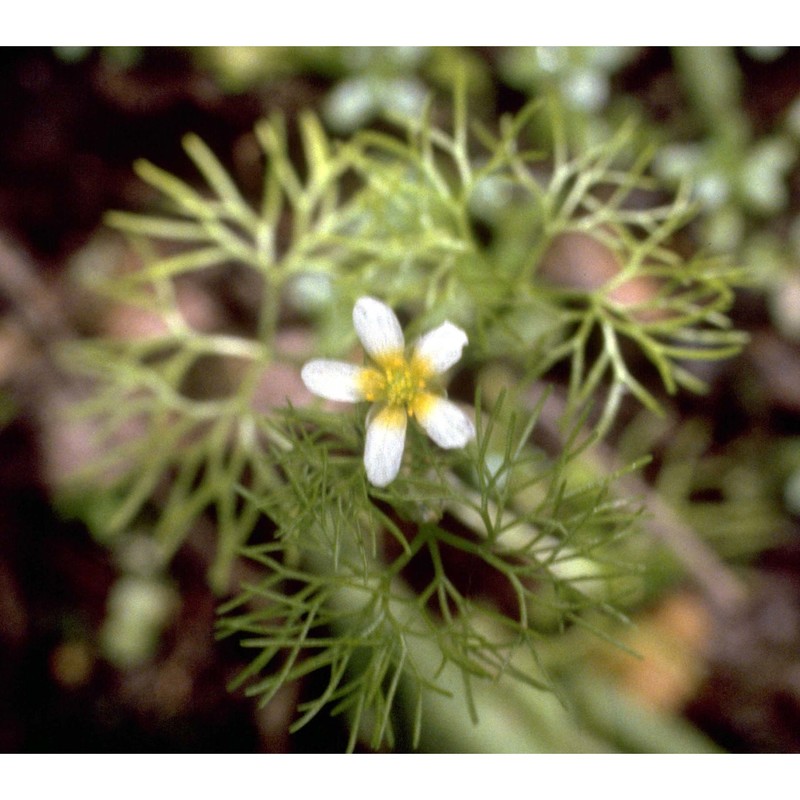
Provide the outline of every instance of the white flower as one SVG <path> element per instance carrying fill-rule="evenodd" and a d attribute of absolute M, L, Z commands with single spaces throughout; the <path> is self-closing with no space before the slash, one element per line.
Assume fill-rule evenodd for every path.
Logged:
<path fill-rule="evenodd" d="M 394 312 L 386 305 L 371 297 L 362 297 L 355 304 L 353 318 L 355 329 L 373 365 L 364 367 L 334 360 L 316 359 L 305 364 L 300 375 L 311 392 L 328 399 L 349 402 L 368 401 L 374 403 L 368 414 L 364 462 L 368 479 L 374 486 L 385 487 L 397 476 L 402 460 L 408 416 L 413 416 L 437 445 L 449 449 L 463 447 L 476 436 L 473 423 L 460 408 L 435 391 L 436 378 L 457 362 L 468 340 L 464 331 L 447 321 L 418 339 L 410 357 L 406 355 L 403 333 Z"/>

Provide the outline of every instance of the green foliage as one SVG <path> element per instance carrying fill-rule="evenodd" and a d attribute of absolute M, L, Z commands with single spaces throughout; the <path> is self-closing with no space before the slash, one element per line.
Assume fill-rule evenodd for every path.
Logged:
<path fill-rule="evenodd" d="M 259 124 L 254 134 L 266 163 L 259 199 L 246 199 L 228 172 L 197 136 L 186 136 L 184 146 L 206 184 L 199 190 L 147 162 L 136 163 L 137 174 L 163 197 L 164 209 L 149 214 L 111 213 L 109 223 L 130 236 L 144 254 L 141 268 L 100 281 L 96 287 L 113 299 L 138 306 L 160 319 L 162 332 L 145 339 L 84 341 L 71 349 L 69 363 L 93 376 L 98 389 L 82 410 L 95 420 L 99 457 L 76 483 L 89 489 L 102 476 L 115 500 L 107 515 L 96 514 L 98 529 L 110 534 L 148 520 L 167 557 L 177 550 L 200 518 L 212 519 L 219 544 L 211 582 L 220 592 L 239 590 L 221 609 L 220 635 L 235 635 L 256 655 L 237 683 L 265 703 L 286 683 L 321 670 L 328 681 L 320 695 L 299 707 L 298 727 L 326 708 L 349 717 L 351 749 L 361 737 L 375 747 L 394 742 L 397 708 L 406 710 L 418 741 L 430 697 L 452 692 L 439 678 L 455 669 L 474 718 L 473 685 L 513 679 L 543 690 L 551 687 L 538 644 L 578 624 L 603 632 L 596 614 L 615 615 L 635 587 L 637 568 L 626 560 L 625 539 L 637 521 L 637 509 L 613 490 L 616 475 L 596 473 L 586 455 L 611 424 L 625 392 L 657 411 L 659 386 L 641 375 L 649 364 L 666 391 L 702 388 L 687 363 L 731 355 L 742 343 L 725 318 L 735 272 L 702 254 L 684 258 L 673 243 L 693 211 L 684 191 L 666 203 L 648 175 L 649 153 L 636 153 L 634 131 L 626 125 L 603 144 L 575 150 L 568 145 L 559 104 L 535 102 L 492 128 L 469 123 L 464 91 L 458 91 L 450 124 L 437 123 L 441 110 L 430 102 L 421 116 L 334 142 L 309 112 L 298 119 L 304 163 L 291 162 L 286 127 L 279 117 Z M 401 475 L 385 490 L 369 486 L 362 468 L 363 410 L 336 412 L 307 407 L 256 408 L 257 384 L 276 367 L 296 371 L 299 361 L 280 346 L 280 323 L 286 313 L 299 314 L 317 336 L 311 355 L 344 356 L 356 342 L 350 319 L 355 298 L 374 294 L 411 318 L 410 336 L 448 318 L 470 333 L 464 383 L 473 382 L 478 439 L 463 452 L 441 451 L 411 428 Z M 252 279 L 256 319 L 250 333 L 196 330 L 186 319 L 177 289 L 221 272 Z M 618 268 L 589 286 L 577 286 L 541 271 L 550 248 L 566 235 L 579 235 L 611 254 Z M 539 391 L 558 366 L 567 371 L 567 395 L 555 429 L 557 447 L 536 444 L 548 395 Z M 231 564 L 240 550 L 257 569 L 257 577 L 241 587 L 230 586 Z M 235 377 L 213 394 L 205 377 L 236 362 Z M 500 367 L 511 377 L 508 392 L 498 392 L 488 378 Z M 638 281 L 645 288 L 634 301 L 620 291 Z"/>
<path fill-rule="evenodd" d="M 768 446 L 763 435 L 755 431 L 731 443 L 721 452 L 714 452 L 711 433 L 706 422 L 699 419 L 689 419 L 676 426 L 675 420 L 663 419 L 654 425 L 652 418 L 642 418 L 634 421 L 624 438 L 631 443 L 619 442 L 618 450 L 623 457 L 626 449 L 635 447 L 638 453 L 644 447 L 657 458 L 659 467 L 652 481 L 653 489 L 675 513 L 695 530 L 703 532 L 703 538 L 714 546 L 715 551 L 728 559 L 742 560 L 777 544 L 787 533 L 781 507 L 782 486 L 791 468 L 782 462 L 780 444 Z M 660 570 L 664 570 L 664 554 L 653 554 L 654 562 L 660 555 Z"/>
<path fill-rule="evenodd" d="M 564 474 L 586 443 L 569 442 L 556 459 L 532 458 L 525 445 L 538 416 L 534 415 L 518 434 L 512 426 L 505 435 L 502 452 L 489 470 L 486 457 L 503 411 L 501 401 L 486 419 L 479 417 L 476 447 L 453 460 L 454 473 L 443 468 L 435 448 L 421 436 L 412 441 L 413 462 L 428 466 L 427 473 L 402 476 L 386 489 L 366 497 L 356 458 L 349 454 L 360 438 L 358 430 L 343 430 L 337 419 L 295 410 L 287 413 L 288 438 L 296 443 L 289 451 L 276 447 L 270 455 L 285 475 L 285 489 L 255 500 L 276 526 L 276 539 L 244 551 L 263 568 L 264 577 L 221 608 L 220 632 L 242 636 L 242 645 L 259 653 L 237 682 L 266 704 L 284 684 L 319 668 L 330 676 L 323 693 L 302 705 L 295 728 L 302 726 L 327 704 L 350 717 L 351 749 L 362 732 L 374 748 L 394 740 L 390 712 L 398 690 L 411 707 L 415 744 L 420 732 L 427 693 L 450 694 L 436 678 L 450 664 L 460 672 L 469 703 L 473 682 L 510 677 L 542 690 L 550 686 L 545 673 L 518 665 L 525 656 L 536 665 L 536 640 L 552 628 L 584 623 L 581 611 L 603 607 L 612 612 L 609 602 L 613 582 L 629 578 L 632 570 L 608 557 L 611 542 L 625 533 L 633 517 L 631 508 L 609 495 L 611 477 L 578 485 Z M 502 603 L 472 594 L 469 583 L 482 577 L 501 587 Z M 537 502 L 515 503 L 513 499 L 536 492 Z M 434 643 L 438 664 L 419 642 Z"/>

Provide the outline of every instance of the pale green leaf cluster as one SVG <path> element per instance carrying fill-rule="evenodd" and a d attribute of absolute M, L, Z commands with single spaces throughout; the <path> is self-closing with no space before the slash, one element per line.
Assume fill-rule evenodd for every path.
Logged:
<path fill-rule="evenodd" d="M 361 734 L 374 748 L 394 741 L 391 710 L 397 698 L 413 720 L 413 743 L 419 738 L 430 693 L 448 696 L 452 693 L 439 678 L 444 670 L 457 670 L 474 719 L 479 713 L 472 700 L 474 682 L 515 679 L 535 688 L 550 689 L 547 673 L 538 662 L 537 641 L 568 625 L 587 624 L 582 611 L 608 611 L 631 590 L 635 569 L 611 555 L 614 541 L 625 534 L 635 517 L 634 507 L 611 494 L 612 477 L 579 483 L 567 477 L 568 466 L 588 444 L 575 432 L 558 458 L 532 457 L 526 445 L 538 411 L 519 429 L 512 424 L 494 461 L 487 457 L 504 412 L 502 399 L 488 415 L 479 415 L 477 443 L 468 453 L 455 455 L 449 469 L 439 462 L 433 448 L 422 435 L 412 438 L 413 458 L 427 468 L 425 476 L 403 475 L 369 502 L 357 474 L 358 458 L 346 453 L 361 436 L 327 416 L 292 409 L 285 418 L 292 449 L 274 448 L 270 455 L 285 477 L 286 487 L 252 499 L 276 524 L 276 539 L 244 550 L 263 569 L 263 578 L 221 609 L 220 632 L 241 637 L 242 645 L 257 652 L 250 667 L 235 682 L 266 704 L 285 683 L 323 668 L 329 680 L 320 695 L 303 703 L 295 730 L 325 707 L 348 716 L 352 748 Z M 488 578 L 501 599 L 491 599 L 469 585 Z"/>
<path fill-rule="evenodd" d="M 603 144 L 575 152 L 567 145 L 558 105 L 534 103 L 490 130 L 470 123 L 463 92 L 457 92 L 451 122 L 440 124 L 441 108 L 430 103 L 423 116 L 333 142 L 310 112 L 298 118 L 302 164 L 290 158 L 289 133 L 280 117 L 265 121 L 254 132 L 265 163 L 261 196 L 249 198 L 199 137 L 187 136 L 183 143 L 205 184 L 199 189 L 144 161 L 136 171 L 163 199 L 163 209 L 146 213 L 113 212 L 108 223 L 129 235 L 144 255 L 142 267 L 97 283 L 113 299 L 138 306 L 160 319 L 162 331 L 142 339 L 85 341 L 70 348 L 70 363 L 93 377 L 97 389 L 82 409 L 94 423 L 98 459 L 75 481 L 89 492 L 102 481 L 111 500 L 94 521 L 107 534 L 148 523 L 169 558 L 201 520 L 212 522 L 218 545 L 211 578 L 216 590 L 239 592 L 222 610 L 220 634 L 237 636 L 255 657 L 238 682 L 266 703 L 286 684 L 318 670 L 326 676 L 322 693 L 300 706 L 297 727 L 325 709 L 348 717 L 351 749 L 360 738 L 377 747 L 394 740 L 397 709 L 403 709 L 418 741 L 425 719 L 426 697 L 450 692 L 439 677 L 457 673 L 474 718 L 473 685 L 512 678 L 543 690 L 551 686 L 538 644 L 575 625 L 593 626 L 596 613 L 613 614 L 635 588 L 637 568 L 626 561 L 623 540 L 637 520 L 636 507 L 613 491 L 616 475 L 599 476 L 583 464 L 584 454 L 609 427 L 626 392 L 651 409 L 658 409 L 658 383 L 640 376 L 648 364 L 666 391 L 701 389 L 689 362 L 731 355 L 742 344 L 725 317 L 734 271 L 702 256 L 683 257 L 672 244 L 693 211 L 684 192 L 666 202 L 648 177 L 648 154 L 635 154 L 629 126 Z M 255 408 L 258 383 L 275 367 L 297 371 L 300 362 L 280 346 L 281 319 L 297 314 L 313 333 L 313 355 L 344 357 L 356 342 L 350 318 L 356 297 L 376 295 L 409 320 L 409 338 L 448 318 L 471 337 L 453 391 L 475 406 L 478 440 L 463 451 L 441 451 L 412 426 L 399 479 L 381 491 L 369 485 L 363 472 L 364 408 L 333 412 L 310 407 Z M 250 334 L 198 331 L 185 318 L 176 287 L 214 274 L 251 282 L 257 316 Z M 539 271 L 551 246 L 564 235 L 583 235 L 613 254 L 620 268 L 593 286 L 571 286 Z M 560 364 L 567 374 L 566 399 L 558 424 L 559 446 L 537 444 L 548 394 L 540 389 Z M 231 564 L 242 551 L 257 571 L 244 587 L 230 586 Z M 649 288 L 634 302 L 621 300 L 618 289 L 639 280 Z M 210 378 L 233 363 L 238 366 L 221 391 L 209 392 Z M 496 391 L 488 377 L 499 368 L 509 377 L 509 392 Z"/>

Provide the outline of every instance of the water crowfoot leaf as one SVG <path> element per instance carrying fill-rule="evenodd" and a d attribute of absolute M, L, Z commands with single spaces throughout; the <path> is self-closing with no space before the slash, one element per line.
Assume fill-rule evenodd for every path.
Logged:
<path fill-rule="evenodd" d="M 137 171 L 167 202 L 143 215 L 119 212 L 108 217 L 146 256 L 145 264 L 99 281 L 111 299 L 151 312 L 162 325 L 149 338 L 81 341 L 71 359 L 103 387 L 87 406 L 101 453 L 92 472 L 114 483 L 104 505 L 106 531 L 146 525 L 172 555 L 197 528 L 215 531 L 218 547 L 211 573 L 214 590 L 240 594 L 220 609 L 219 634 L 235 636 L 255 657 L 236 683 L 265 703 L 293 681 L 301 694 L 295 730 L 324 708 L 347 717 L 350 750 L 362 741 L 379 748 L 400 739 L 394 727 L 414 718 L 403 741 L 416 745 L 448 702 L 470 705 L 473 721 L 486 713 L 488 692 L 508 691 L 508 679 L 551 692 L 551 668 L 585 628 L 613 638 L 603 626 L 636 590 L 642 549 L 627 548 L 639 508 L 611 490 L 618 476 L 598 467 L 590 451 L 614 426 L 624 393 L 655 409 L 663 392 L 698 388 L 693 361 L 731 355 L 741 343 L 726 317 L 734 274 L 727 266 L 671 249 L 673 235 L 691 211 L 684 196 L 648 207 L 654 185 L 630 129 L 572 153 L 557 105 L 537 103 L 478 131 L 459 95 L 451 131 L 440 129 L 432 109 L 410 123 L 406 135 L 364 130 L 343 143 L 332 142 L 311 113 L 298 116 L 303 165 L 296 165 L 286 126 L 278 116 L 258 124 L 255 135 L 264 162 L 262 200 L 253 203 L 204 144 L 191 135 L 183 143 L 206 185 L 199 188 L 142 162 Z M 230 292 L 236 335 L 224 317 L 198 330 L 180 297 L 187 286 L 212 307 L 230 269 L 259 289 Z M 446 376 L 469 346 L 474 413 L 445 397 Z M 597 275 L 595 260 L 571 267 L 564 262 L 590 240 L 613 255 L 612 271 L 589 283 L 570 280 L 569 271 Z M 305 403 L 304 390 L 336 402 L 371 404 L 367 414 Z M 409 345 L 393 307 L 408 313 L 421 336 Z M 366 353 L 362 365 L 342 361 L 354 343 L 353 328 Z M 552 249 L 557 239 L 573 243 L 567 252 Z M 244 585 L 230 584 L 236 573 L 249 575 Z M 230 569 L 240 555 L 248 569 Z M 211 392 L 220 374 L 224 391 Z"/>

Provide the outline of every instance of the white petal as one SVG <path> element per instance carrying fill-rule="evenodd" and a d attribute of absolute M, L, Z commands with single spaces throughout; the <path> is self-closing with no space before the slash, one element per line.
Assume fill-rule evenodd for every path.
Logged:
<path fill-rule="evenodd" d="M 468 442 L 475 438 L 475 428 L 468 416 L 456 405 L 450 401 L 433 395 L 425 395 L 422 400 L 415 403 L 415 414 L 419 422 L 433 441 L 442 448 L 451 449 L 464 447 Z"/>
<path fill-rule="evenodd" d="M 355 402 L 364 399 L 358 378 L 364 368 L 336 360 L 316 359 L 305 364 L 301 372 L 302 379 L 308 389 L 315 394 L 330 400 L 349 402 Z"/>
<path fill-rule="evenodd" d="M 359 338 L 368 354 L 374 357 L 379 357 L 383 354 L 391 352 L 401 352 L 404 347 L 404 338 L 398 319 L 392 310 L 382 302 L 370 297 L 362 297 L 356 302 L 353 312 L 353 322 Z"/>
<path fill-rule="evenodd" d="M 364 462 L 369 483 L 382 488 L 392 482 L 399 472 L 403 454 L 407 420 L 405 409 L 394 407 L 385 407 L 375 413 L 371 413 L 368 419 L 364 458 Z"/>
<path fill-rule="evenodd" d="M 441 373 L 453 366 L 460 359 L 464 346 L 469 342 L 466 333 L 460 328 L 447 321 L 421 337 L 418 341 L 415 348 L 415 356 L 423 359 L 429 363 L 434 372 Z"/>

